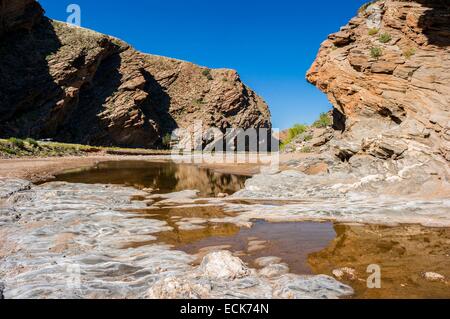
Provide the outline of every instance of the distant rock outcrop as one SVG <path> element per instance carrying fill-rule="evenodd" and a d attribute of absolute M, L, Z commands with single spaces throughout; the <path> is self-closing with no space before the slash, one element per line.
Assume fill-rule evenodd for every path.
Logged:
<path fill-rule="evenodd" d="M 372 2 L 362 7 L 358 16 L 354 18 L 338 32 L 329 36 L 322 45 L 317 58 L 307 75 L 309 81 L 327 94 L 334 107 L 334 129 L 343 133 L 337 133 L 333 145 L 336 149 L 337 155 L 347 160 L 356 154 L 367 154 L 380 159 L 397 159 L 420 152 L 436 159 L 443 158 L 450 162 L 450 2 L 437 0 L 398 1 L 387 0 Z"/>
<path fill-rule="evenodd" d="M 42 17 L 42 10 L 37 2 L 29 0 L 1 1 L 0 30 L 1 41 L 0 88 L 0 136 L 50 138 L 60 141 L 95 145 L 137 147 L 153 147 L 161 145 L 163 137 L 176 129 L 191 126 L 195 120 L 202 120 L 204 125 L 224 129 L 233 127 L 248 128 L 271 127 L 269 108 L 262 99 L 241 82 L 239 75 L 234 70 L 220 69 L 209 69 L 174 59 L 140 53 L 118 39 Z"/>

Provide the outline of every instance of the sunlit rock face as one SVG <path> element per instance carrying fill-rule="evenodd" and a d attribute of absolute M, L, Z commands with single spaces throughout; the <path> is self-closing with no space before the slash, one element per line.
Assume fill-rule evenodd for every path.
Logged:
<path fill-rule="evenodd" d="M 409 197 L 413 196 L 427 199 L 434 198 L 447 199 L 450 195 L 450 107 L 450 2 L 429 0 L 403 1 L 374 1 L 362 7 L 358 15 L 338 32 L 330 35 L 322 44 L 316 60 L 307 74 L 307 80 L 326 93 L 333 106 L 333 134 L 327 129 L 322 133 L 308 133 L 310 138 L 316 139 L 314 134 L 319 135 L 317 147 L 309 147 L 316 153 L 302 161 L 291 161 L 289 166 L 308 175 L 296 180 L 301 187 L 297 193 L 299 198 L 314 197 L 337 197 L 354 191 L 373 198 L 381 195 Z M 293 184 L 285 184 L 286 193 L 290 195 L 292 189 L 299 189 Z M 252 180 L 247 190 L 252 191 Z"/>
<path fill-rule="evenodd" d="M 356 144 L 350 155 L 357 153 L 364 153 L 383 159 L 406 157 L 415 151 L 450 160 L 449 130 L 450 108 L 450 28 L 450 4 L 445 1 L 422 0 L 412 1 L 387 1 L 377 1 L 361 9 L 359 14 L 338 32 L 329 36 L 322 45 L 316 60 L 307 74 L 307 79 L 327 94 L 335 109 L 334 125 L 336 130 L 342 131 L 339 140 Z M 336 148 L 350 149 L 337 143 Z"/>
<path fill-rule="evenodd" d="M 270 127 L 270 114 L 267 104 L 254 92 L 243 83 L 236 71 L 225 69 L 210 69 L 179 60 L 140 53 L 124 42 L 109 36 L 40 17 L 42 10 L 37 2 L 29 0 L 1 1 L 0 18 L 4 25 L 0 31 L 2 44 L 0 74 L 0 136 L 51 138 L 61 141 L 95 145 L 109 145 L 133 147 L 152 147 L 161 146 L 163 137 L 178 128 L 192 127 L 195 121 L 202 121 L 205 127 L 210 126 L 224 130 L 231 127 L 248 128 Z"/>
<path fill-rule="evenodd" d="M 286 166 L 298 172 L 256 177 L 247 182 L 246 189 L 235 196 L 272 198 L 283 197 L 319 201 L 309 205 L 320 210 L 328 206 L 334 218 L 391 222 L 414 220 L 419 223 L 448 225 L 448 199 L 450 195 L 450 107 L 450 5 L 448 1 L 429 0 L 403 1 L 383 0 L 372 2 L 362 7 L 358 15 L 338 32 L 330 35 L 322 44 L 316 59 L 307 74 L 307 80 L 326 93 L 334 108 L 332 112 L 333 128 L 308 131 L 304 135 L 315 142 L 299 143 L 301 148 L 305 146 L 315 153 L 300 160 L 290 161 Z M 346 205 L 348 214 L 343 215 L 340 208 Z M 406 207 L 405 203 L 411 203 L 412 210 Z M 338 200 L 327 204 L 329 199 Z M 434 200 L 433 208 L 428 206 Z"/>

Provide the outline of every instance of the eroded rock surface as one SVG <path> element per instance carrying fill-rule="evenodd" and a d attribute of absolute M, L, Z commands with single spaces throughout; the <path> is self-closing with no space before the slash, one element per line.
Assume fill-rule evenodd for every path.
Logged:
<path fill-rule="evenodd" d="M 0 265 L 1 291 L 5 298 L 306 298 L 335 298 L 353 294 L 353 289 L 327 276 L 300 276 L 289 274 L 285 265 L 276 265 L 267 260 L 267 268 L 260 273 L 244 264 L 240 259 L 225 251 L 213 251 L 208 253 L 199 267 L 190 266 L 196 258 L 156 242 L 156 234 L 174 230 L 165 221 L 152 218 L 138 211 L 147 207 L 145 201 L 135 201 L 131 199 L 151 195 L 131 188 L 117 186 L 74 184 L 55 182 L 33 186 L 13 180 L 3 180 L 1 186 L 2 190 L 2 208 L 0 212 Z M 16 215 L 20 218 L 8 218 Z"/>
<path fill-rule="evenodd" d="M 338 170 L 332 173 L 325 173 L 317 175 L 310 175 L 294 170 L 290 170 L 275 174 L 262 174 L 247 180 L 245 188 L 231 196 L 231 199 L 253 199 L 257 201 L 249 204 L 244 203 L 234 204 L 229 206 L 231 210 L 242 212 L 237 216 L 227 220 L 235 222 L 242 222 L 254 219 L 265 219 L 270 221 L 333 220 L 343 222 L 353 222 L 387 224 L 410 223 L 416 223 L 431 226 L 450 227 L 449 209 L 450 205 L 446 191 L 445 185 L 420 177 L 422 173 L 416 166 L 402 170 L 397 175 L 396 170 L 381 173 L 382 169 L 376 170 L 371 174 L 363 170 L 357 170 L 353 173 L 349 174 L 345 165 L 343 173 Z M 276 205 L 276 201 L 280 201 L 281 205 Z M 272 205 L 269 200 L 276 200 Z"/>
<path fill-rule="evenodd" d="M 427 0 L 405 1 L 384 0 L 372 2 L 361 8 L 360 13 L 338 32 L 329 36 L 322 45 L 316 60 L 307 74 L 307 79 L 325 93 L 333 105 L 333 127 L 309 131 L 298 138 L 288 150 L 304 151 L 316 153 L 301 161 L 292 161 L 287 165 L 308 175 L 303 177 L 282 176 L 268 177 L 265 187 L 263 177 L 256 177 L 240 195 L 261 196 L 272 187 L 276 190 L 267 197 L 295 197 L 299 199 L 341 197 L 345 194 L 357 193 L 362 197 L 382 200 L 383 195 L 397 197 L 397 201 L 408 201 L 412 198 L 448 200 L 450 193 L 450 106 L 450 2 Z"/>
<path fill-rule="evenodd" d="M 242 82 L 236 71 L 224 69 L 211 70 L 191 63 L 153 55 L 142 54 L 120 40 L 85 29 L 50 20 L 41 16 L 42 10 L 37 2 L 29 0 L 8 1 L 2 8 L 0 15 L 5 27 L 0 30 L 2 44 L 0 72 L 0 136 L 51 138 L 60 141 L 96 145 L 112 145 L 132 147 L 153 147 L 161 145 L 163 137 L 176 129 L 189 127 L 197 120 L 202 120 L 204 125 L 215 127 L 222 130 L 233 127 L 247 128 L 270 127 L 270 114 L 266 103 Z"/>
<path fill-rule="evenodd" d="M 166 278 L 156 283 L 148 292 L 148 298 L 182 299 L 221 298 L 254 298 L 315 299 L 331 299 L 350 295 L 354 292 L 349 286 L 343 285 L 328 276 L 302 276 L 287 274 L 286 269 L 274 271 L 274 265 L 269 266 L 273 269 L 263 268 L 259 277 L 255 270 L 247 268 L 239 258 L 235 257 L 229 252 L 222 251 L 211 253 L 204 257 L 202 264 L 196 269 L 184 276 Z"/>
<path fill-rule="evenodd" d="M 335 117 L 334 128 L 343 132 L 337 139 L 356 144 L 356 153 L 366 153 L 381 159 L 405 157 L 418 150 L 433 157 L 440 156 L 449 161 L 450 77 L 450 34 L 449 29 L 450 13 L 450 4 L 442 1 L 427 0 L 409 1 L 397 1 L 387 0 L 374 2 L 363 10 L 337 33 L 332 35 L 323 43 L 317 58 L 307 75 L 308 80 L 327 94 L 335 109 Z"/>

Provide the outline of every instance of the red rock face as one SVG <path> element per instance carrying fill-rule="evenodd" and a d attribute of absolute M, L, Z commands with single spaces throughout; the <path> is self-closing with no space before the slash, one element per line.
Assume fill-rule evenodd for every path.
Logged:
<path fill-rule="evenodd" d="M 4 35 L 2 42 L 0 73 L 0 137 L 15 136 L 19 137 L 50 138 L 61 141 L 97 145 L 108 145 L 132 147 L 153 147 L 159 145 L 163 136 L 177 128 L 186 128 L 201 119 L 205 126 L 213 126 L 223 129 L 231 127 L 271 127 L 268 105 L 243 83 L 235 71 L 223 69 L 211 70 L 183 61 L 140 53 L 122 41 L 99 33 L 43 18 L 38 24 L 29 23 L 30 29 L 14 28 Z M 17 6 L 15 12 L 38 6 L 35 1 L 14 1 Z M 2 11 L 2 18 L 9 18 L 8 11 Z"/>
<path fill-rule="evenodd" d="M 335 108 L 335 127 L 343 131 L 342 140 L 356 144 L 356 152 L 367 152 L 377 157 L 390 157 L 397 152 L 413 149 L 450 159 L 450 2 L 435 0 L 398 1 L 386 0 L 376 2 L 362 9 L 358 16 L 354 18 L 336 34 L 332 34 L 322 45 L 316 60 L 307 74 L 307 80 L 326 93 Z"/>

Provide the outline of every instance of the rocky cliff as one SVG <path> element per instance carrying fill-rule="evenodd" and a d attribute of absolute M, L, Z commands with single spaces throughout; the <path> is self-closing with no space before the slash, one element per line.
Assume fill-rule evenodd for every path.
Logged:
<path fill-rule="evenodd" d="M 379 159 L 399 159 L 407 157 L 423 157 L 426 162 L 430 157 L 447 166 L 450 156 L 450 1 L 428 0 L 402 1 L 386 0 L 372 2 L 362 7 L 358 15 L 338 32 L 331 35 L 322 45 L 317 58 L 307 75 L 307 79 L 327 94 L 334 107 L 334 128 L 337 132 L 334 141 L 330 144 L 341 159 L 348 160 L 356 154 L 366 154 Z"/>
<path fill-rule="evenodd" d="M 187 62 L 138 52 L 122 41 L 93 31 L 50 20 L 42 16 L 42 10 L 37 2 L 30 0 L 0 1 L 0 33 L 1 39 L 0 58 L 0 137 L 11 137 L 51 138 L 60 141 L 96 145 L 138 147 L 153 147 L 161 145 L 163 136 L 178 128 L 188 127 L 196 120 L 202 120 L 204 125 L 223 129 L 233 127 L 270 127 L 270 115 L 267 104 L 243 83 L 236 71 L 224 69 L 211 70 Z"/>
<path fill-rule="evenodd" d="M 22 29 L 29 30 L 39 21 L 42 15 L 43 11 L 40 5 L 36 1 L 32 0 L 13 1 L 9 0 L 0 0 L 0 36 L 4 35 L 5 33 Z"/>
<path fill-rule="evenodd" d="M 326 93 L 334 108 L 332 112 L 332 127 L 313 128 L 301 135 L 287 146 L 287 151 L 301 151 L 309 153 L 297 161 L 292 161 L 287 165 L 306 174 L 295 175 L 290 182 L 282 174 L 273 180 L 255 181 L 257 185 L 251 184 L 252 189 L 272 189 L 272 197 L 283 196 L 287 190 L 276 191 L 280 180 L 284 188 L 295 189 L 296 185 L 303 185 L 292 195 L 303 199 L 319 198 L 323 200 L 343 195 L 345 206 L 364 207 L 364 203 L 355 204 L 354 199 L 359 198 L 366 202 L 371 198 L 379 205 L 387 198 L 405 203 L 418 198 L 445 200 L 438 205 L 448 212 L 446 201 L 450 194 L 450 1 L 422 0 L 409 1 L 379 0 L 362 6 L 357 16 L 338 32 L 330 35 L 322 44 L 316 60 L 307 74 L 307 80 Z M 266 194 L 250 191 L 246 196 L 260 197 Z M 386 211 L 393 204 L 386 204 L 381 210 Z M 424 213 L 429 218 L 433 208 Z M 414 204 L 416 211 L 420 204 Z"/>

